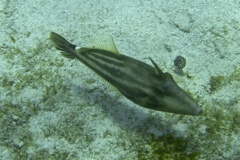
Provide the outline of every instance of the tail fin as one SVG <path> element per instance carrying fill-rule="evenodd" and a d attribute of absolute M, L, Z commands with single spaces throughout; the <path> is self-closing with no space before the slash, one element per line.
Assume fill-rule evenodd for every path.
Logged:
<path fill-rule="evenodd" d="M 75 49 L 76 45 L 74 45 L 69 42 L 64 38 L 60 35 L 54 32 L 51 32 L 50 37 L 50 39 L 53 43 L 56 49 L 61 51 L 62 55 L 68 58 L 71 58 L 72 59 L 76 57 L 75 54 Z"/>

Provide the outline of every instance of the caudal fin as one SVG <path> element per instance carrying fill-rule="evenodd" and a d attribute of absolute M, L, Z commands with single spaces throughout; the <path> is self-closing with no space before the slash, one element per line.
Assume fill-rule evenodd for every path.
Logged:
<path fill-rule="evenodd" d="M 54 32 L 51 32 L 50 35 L 50 39 L 54 45 L 56 49 L 61 51 L 62 55 L 68 58 L 71 58 L 72 59 L 76 57 L 75 55 L 75 51 L 76 45 L 74 45 L 69 42 L 64 38 L 60 35 Z"/>

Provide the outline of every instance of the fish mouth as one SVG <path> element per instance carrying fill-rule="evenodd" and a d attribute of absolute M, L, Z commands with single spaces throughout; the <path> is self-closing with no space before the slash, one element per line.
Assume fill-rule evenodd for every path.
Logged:
<path fill-rule="evenodd" d="M 195 116 L 200 115 L 202 114 L 202 110 L 201 106 L 200 106 L 196 107 L 196 108 L 194 112 L 194 115 L 197 115 Z"/>

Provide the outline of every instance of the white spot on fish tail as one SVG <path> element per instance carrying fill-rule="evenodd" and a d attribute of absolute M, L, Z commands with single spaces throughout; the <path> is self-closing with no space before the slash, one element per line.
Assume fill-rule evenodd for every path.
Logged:
<path fill-rule="evenodd" d="M 78 50 L 82 47 L 77 46 L 76 45 L 75 50 Z"/>

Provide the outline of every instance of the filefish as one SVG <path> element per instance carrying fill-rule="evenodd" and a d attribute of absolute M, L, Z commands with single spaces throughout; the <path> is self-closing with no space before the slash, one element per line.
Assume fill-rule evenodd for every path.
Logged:
<path fill-rule="evenodd" d="M 113 40 L 112 36 L 107 36 L 95 39 L 92 43 L 80 48 L 69 42 L 59 34 L 51 32 L 50 39 L 57 50 L 60 50 L 63 56 L 72 59 L 78 59 L 97 74 L 108 82 L 118 90 L 119 90 L 122 95 L 136 104 L 143 107 L 154 110 L 179 114 L 186 115 L 200 115 L 203 111 L 196 101 L 177 85 L 172 76 L 167 72 L 164 73 L 150 57 L 149 58 L 153 66 L 150 65 L 143 62 L 120 53 L 117 49 Z"/>

